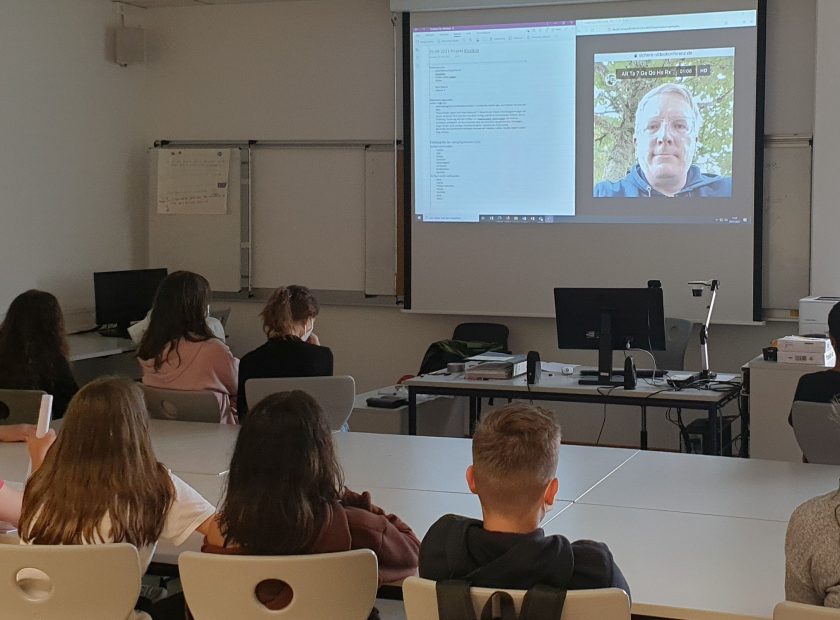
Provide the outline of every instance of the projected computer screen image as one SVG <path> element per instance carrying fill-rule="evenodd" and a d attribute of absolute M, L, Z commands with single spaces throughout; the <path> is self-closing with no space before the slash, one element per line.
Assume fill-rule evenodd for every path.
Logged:
<path fill-rule="evenodd" d="M 539 217 L 574 214 L 575 179 L 574 124 L 568 121 L 575 116 L 575 22 L 569 21 L 414 29 L 413 82 L 415 141 L 415 202 L 419 220 L 430 222 L 492 222 L 496 217 L 537 222 Z"/>
<path fill-rule="evenodd" d="M 732 194 L 734 71 L 735 48 L 660 51 L 644 51 L 594 55 L 594 72 L 593 178 L 597 180 L 592 195 L 598 198 L 642 198 L 665 197 L 696 198 L 729 198 Z"/>
<path fill-rule="evenodd" d="M 668 290 L 684 289 L 686 280 L 726 273 L 727 292 L 717 315 L 735 321 L 750 321 L 760 314 L 762 174 L 764 18 L 760 0 L 635 0 L 631 2 L 580 2 L 504 8 L 412 12 L 406 22 L 406 135 L 412 144 L 406 160 L 405 261 L 409 271 L 406 308 L 419 311 L 508 316 L 554 316 L 549 286 L 617 286 L 644 278 L 658 278 Z M 690 298 L 669 296 L 669 316 L 697 317 Z"/>

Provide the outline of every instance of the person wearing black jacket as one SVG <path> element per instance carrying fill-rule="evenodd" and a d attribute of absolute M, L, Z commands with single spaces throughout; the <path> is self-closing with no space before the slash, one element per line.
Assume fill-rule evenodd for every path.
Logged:
<path fill-rule="evenodd" d="M 56 297 L 50 293 L 32 289 L 19 294 L 10 305 L 0 329 L 0 389 L 42 390 L 53 395 L 52 419 L 58 419 L 62 417 L 71 399 L 78 390 L 68 359 L 68 347 L 62 310 Z"/>
<path fill-rule="evenodd" d="M 269 340 L 241 358 L 239 368 L 237 413 L 241 422 L 247 414 L 249 405 L 246 401 L 245 384 L 250 378 L 332 376 L 333 372 L 333 355 L 328 347 L 321 346 L 318 337 L 313 331 L 315 318 L 320 310 L 317 302 L 307 287 L 296 285 L 281 287 L 273 292 L 261 313 L 264 331 Z"/>
<path fill-rule="evenodd" d="M 800 377 L 798 382 L 793 400 L 820 403 L 831 403 L 840 396 L 840 355 L 835 355 L 836 359 L 834 367 L 827 370 L 806 374 Z M 838 337 L 840 337 L 840 303 L 836 303 L 830 311 L 827 318 L 829 338 L 834 351 L 838 353 Z M 789 425 L 793 425 L 791 412 L 788 418 Z"/>
<path fill-rule="evenodd" d="M 484 521 L 453 515 L 442 516 L 428 531 L 421 544 L 419 563 L 419 576 L 434 580 L 461 579 L 476 587 L 527 589 L 539 584 L 565 589 L 588 589 L 616 587 L 630 593 L 628 584 L 606 544 L 589 540 L 570 541 L 561 535 L 546 536 L 539 524 L 548 509 L 554 502 L 558 487 L 556 475 L 560 431 L 546 410 L 521 403 L 507 406 L 486 416 L 475 433 L 473 441 L 473 464 L 467 470 L 467 481 L 472 492 L 478 494 Z"/>

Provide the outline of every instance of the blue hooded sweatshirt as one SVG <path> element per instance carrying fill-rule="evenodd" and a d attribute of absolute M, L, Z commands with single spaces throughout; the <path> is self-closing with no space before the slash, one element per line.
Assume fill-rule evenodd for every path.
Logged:
<path fill-rule="evenodd" d="M 684 187 L 674 197 L 729 198 L 732 194 L 732 177 L 725 177 L 713 174 L 702 173 L 697 165 L 692 165 L 689 169 Z M 600 181 L 594 186 L 593 197 L 668 197 L 652 188 L 645 177 L 640 167 L 637 163 L 623 179 L 615 182 L 607 181 Z"/>

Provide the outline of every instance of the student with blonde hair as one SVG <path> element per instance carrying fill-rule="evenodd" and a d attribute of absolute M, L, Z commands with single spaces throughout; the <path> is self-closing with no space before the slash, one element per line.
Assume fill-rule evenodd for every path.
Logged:
<path fill-rule="evenodd" d="M 319 308 L 317 301 L 308 288 L 298 285 L 276 288 L 262 310 L 263 329 L 267 337 L 267 342 L 244 356 L 239 366 L 239 390 L 237 410 L 241 420 L 247 413 L 247 404 L 245 398 L 245 382 L 253 378 L 331 376 L 333 372 L 333 356 L 330 349 L 320 345 L 320 341 L 314 331 L 314 324 Z"/>
<path fill-rule="evenodd" d="M 149 436 L 148 419 L 142 390 L 136 383 L 124 378 L 106 377 L 94 381 L 83 387 L 71 402 L 58 439 L 52 430 L 42 438 L 33 438 L 28 441 L 34 472 L 25 487 L 19 530 L 22 542 L 32 544 L 95 544 L 126 541 L 138 548 L 142 570 L 148 568 L 158 539 L 181 545 L 193 531 L 209 532 L 215 508 L 156 459 Z"/>
<path fill-rule="evenodd" d="M 469 489 L 479 496 L 484 521 L 448 514 L 432 525 L 422 542 L 419 563 L 419 576 L 435 580 L 460 579 L 478 587 L 528 589 L 536 585 L 545 585 L 563 589 L 578 589 L 618 587 L 630 593 L 625 579 L 605 544 L 588 540 L 571 542 L 561 535 L 546 536 L 538 524 L 554 503 L 559 484 L 556 473 L 560 443 L 560 430 L 547 410 L 518 402 L 496 410 L 483 419 L 473 438 L 473 464 L 467 468 L 466 476 Z"/>
<path fill-rule="evenodd" d="M 210 286 L 205 278 L 192 272 L 177 271 L 168 275 L 161 283 L 154 300 L 149 326 L 142 339 L 137 353 L 143 372 L 143 383 L 151 387 L 187 391 L 209 390 L 216 394 L 220 404 L 220 421 L 230 423 L 235 423 L 235 411 L 230 399 L 236 399 L 238 362 L 227 346 L 209 330 L 206 320 L 209 307 Z"/>

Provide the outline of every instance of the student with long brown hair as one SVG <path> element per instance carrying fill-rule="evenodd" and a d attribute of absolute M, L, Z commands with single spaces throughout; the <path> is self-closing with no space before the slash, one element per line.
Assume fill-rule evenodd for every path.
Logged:
<path fill-rule="evenodd" d="M 15 389 L 42 390 L 53 395 L 53 406 L 52 415 L 54 419 L 62 417 L 70 400 L 78 389 L 68 361 L 68 348 L 62 311 L 56 298 L 50 293 L 33 289 L 20 294 L 11 302 L 0 329 L 0 389 Z M 0 441 L 21 441 L 35 430 L 31 425 L 18 425 L 6 427 L 0 426 Z"/>
<path fill-rule="evenodd" d="M 247 413 L 247 404 L 245 398 L 245 383 L 250 378 L 331 376 L 333 372 L 333 355 L 330 349 L 321 345 L 318 337 L 314 332 L 314 323 L 319 311 L 317 300 L 308 288 L 298 285 L 276 288 L 262 310 L 263 329 L 267 337 L 267 342 L 244 356 L 241 361 L 239 371 L 239 391 L 237 409 L 241 421 Z"/>
<path fill-rule="evenodd" d="M 143 370 L 143 383 L 152 387 L 188 391 L 208 390 L 216 393 L 220 404 L 220 418 L 222 422 L 235 422 L 231 398 L 236 398 L 238 362 L 224 343 L 213 335 L 205 320 L 209 307 L 210 285 L 201 275 L 185 271 L 177 271 L 168 275 L 161 283 L 154 300 L 149 326 L 142 339 L 137 354 Z"/>
<path fill-rule="evenodd" d="M 58 439 L 52 429 L 44 438 L 28 440 L 34 471 L 25 488 L 19 529 L 22 542 L 33 544 L 92 544 L 112 542 L 128 542 L 138 548 L 142 569 L 148 568 L 157 540 L 165 540 L 181 545 L 194 530 L 207 534 L 213 521 L 214 507 L 156 460 L 149 436 L 148 419 L 142 390 L 136 383 L 124 378 L 104 377 L 85 385 L 71 402 Z"/>
<path fill-rule="evenodd" d="M 271 395 L 257 404 L 242 424 L 231 461 L 226 491 L 217 516 L 217 525 L 205 539 L 204 552 L 262 555 L 284 555 L 335 552 L 367 547 L 377 554 L 380 583 L 395 581 L 415 573 L 420 542 L 410 528 L 397 517 L 372 504 L 369 493 L 356 493 L 344 487 L 343 474 L 337 460 L 330 430 L 316 401 L 304 392 L 296 390 Z M 267 588 L 257 591 L 258 598 L 272 609 L 282 608 L 288 601 L 289 591 L 271 591 Z"/>

